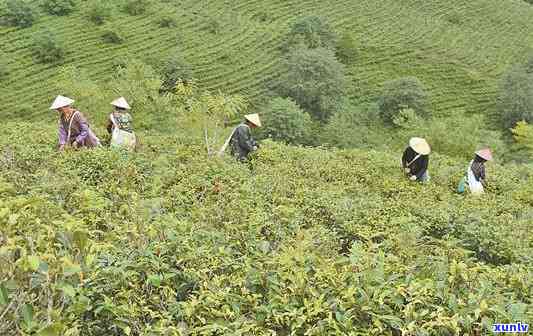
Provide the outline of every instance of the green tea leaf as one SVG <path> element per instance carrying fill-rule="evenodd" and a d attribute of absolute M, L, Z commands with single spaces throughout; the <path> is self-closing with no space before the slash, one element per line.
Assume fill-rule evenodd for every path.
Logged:
<path fill-rule="evenodd" d="M 28 260 L 30 267 L 33 271 L 37 271 L 39 268 L 40 263 L 40 259 L 38 256 L 34 255 L 30 256 L 28 256 Z"/>
<path fill-rule="evenodd" d="M 40 330 L 37 334 L 37 336 L 61 336 L 63 335 L 64 325 L 60 323 L 54 323 Z"/>
<path fill-rule="evenodd" d="M 29 304 L 24 304 L 26 305 L 22 306 L 22 315 L 24 323 L 28 328 L 31 328 L 33 324 L 33 313 L 34 315 L 33 307 Z"/>
<path fill-rule="evenodd" d="M 0 305 L 4 305 L 8 304 L 9 300 L 8 292 L 4 284 L 0 284 Z"/>

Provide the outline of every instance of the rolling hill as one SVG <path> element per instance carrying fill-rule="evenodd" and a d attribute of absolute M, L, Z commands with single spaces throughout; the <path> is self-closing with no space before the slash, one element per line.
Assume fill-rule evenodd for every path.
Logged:
<path fill-rule="evenodd" d="M 57 93 L 54 84 L 57 72 L 56 65 L 36 64 L 32 56 L 32 36 L 44 30 L 54 32 L 65 41 L 67 52 L 64 64 L 72 64 L 87 70 L 92 78 L 102 80 L 109 78 L 114 63 L 120 56 L 131 55 L 141 58 L 164 56 L 177 48 L 192 66 L 194 75 L 204 88 L 232 93 L 244 93 L 253 99 L 265 92 L 267 83 L 278 76 L 281 53 L 279 47 L 291 24 L 301 16 L 320 15 L 328 19 L 339 33 L 351 33 L 357 42 L 357 54 L 354 63 L 349 66 L 353 99 L 362 101 L 374 99 L 384 81 L 407 75 L 418 76 L 430 90 L 435 114 L 445 115 L 453 109 L 470 113 L 493 113 L 498 77 L 507 66 L 524 59 L 533 45 L 533 37 L 529 32 L 533 25 L 533 7 L 520 0 L 431 1 L 401 0 L 343 0 L 337 1 L 299 0 L 255 1 L 185 1 L 155 1 L 146 14 L 131 16 L 115 9 L 109 22 L 122 30 L 125 40 L 124 44 L 107 44 L 100 38 L 106 26 L 98 26 L 89 21 L 85 12 L 91 1 L 81 2 L 73 14 L 62 17 L 41 15 L 34 26 L 22 29 L 7 27 L 0 27 L 0 46 L 11 74 L 1 82 L 2 103 L 0 116 L 41 119 L 52 96 Z M 158 25 L 161 15 L 173 15 L 178 25 L 174 28 L 163 28 Z"/>

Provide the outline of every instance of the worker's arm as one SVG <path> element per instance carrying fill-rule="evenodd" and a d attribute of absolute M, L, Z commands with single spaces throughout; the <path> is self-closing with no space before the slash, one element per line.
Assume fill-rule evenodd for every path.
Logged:
<path fill-rule="evenodd" d="M 107 132 L 110 134 L 112 133 L 113 129 L 113 123 L 109 117 L 108 122 L 106 128 L 107 128 Z"/>
<path fill-rule="evenodd" d="M 68 141 L 67 136 L 67 131 L 64 126 L 62 122 L 60 120 L 58 128 L 58 135 L 59 140 L 58 142 L 60 151 L 61 150 L 63 150 Z"/>
<path fill-rule="evenodd" d="M 407 168 L 407 151 L 406 149 L 403 153 L 401 161 L 402 161 L 402 166 L 404 169 Z"/>

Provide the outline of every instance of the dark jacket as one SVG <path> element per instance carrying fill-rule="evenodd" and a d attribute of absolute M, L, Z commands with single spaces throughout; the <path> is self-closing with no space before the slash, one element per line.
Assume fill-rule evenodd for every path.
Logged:
<path fill-rule="evenodd" d="M 236 157 L 241 161 L 246 159 L 249 153 L 256 149 L 258 146 L 257 142 L 252 138 L 250 128 L 249 126 L 243 123 L 238 126 L 235 130 L 230 141 L 231 151 L 232 155 Z"/>
<path fill-rule="evenodd" d="M 412 161 L 418 154 L 409 146 L 404 152 L 402 158 L 402 165 L 404 169 L 409 168 L 410 170 L 408 174 L 410 176 L 416 176 L 419 181 L 427 170 L 429 163 L 429 155 L 422 155 L 408 166 L 407 167 L 408 163 Z"/>
<path fill-rule="evenodd" d="M 486 177 L 485 174 L 485 168 L 484 163 L 487 161 L 482 158 L 476 155 L 471 165 L 471 169 L 474 175 L 475 179 L 479 182 L 485 183 L 484 182 Z"/>

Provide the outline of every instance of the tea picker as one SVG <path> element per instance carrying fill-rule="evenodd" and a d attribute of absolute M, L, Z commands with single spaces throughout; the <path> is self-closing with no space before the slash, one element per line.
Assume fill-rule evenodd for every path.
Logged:
<path fill-rule="evenodd" d="M 492 161 L 493 157 L 490 149 L 486 148 L 475 152 L 474 159 L 470 163 L 467 170 L 466 174 L 461 180 L 458 186 L 458 192 L 463 194 L 466 190 L 467 186 L 472 194 L 484 194 L 484 188 L 487 186 L 486 181 L 485 163 L 488 161 Z"/>
<path fill-rule="evenodd" d="M 430 146 L 424 138 L 412 137 L 409 142 L 409 146 L 405 150 L 402 157 L 402 167 L 405 174 L 412 181 L 426 182 L 429 181 L 430 177 L 428 173 L 429 157 L 431 150 Z"/>
<path fill-rule="evenodd" d="M 58 95 L 50 107 L 50 110 L 56 110 L 60 114 L 58 123 L 59 145 L 59 150 L 64 150 L 66 146 L 71 146 L 75 148 L 82 147 L 95 147 L 100 146 L 100 141 L 90 128 L 86 119 L 81 112 L 72 107 L 72 103 L 76 102 L 72 99 L 64 96 Z"/>
<path fill-rule="evenodd" d="M 230 144 L 231 154 L 240 161 L 245 161 L 250 153 L 258 149 L 259 145 L 251 135 L 251 129 L 262 126 L 260 119 L 258 114 L 249 114 L 244 116 L 245 120 L 234 129 L 219 152 L 219 156 L 221 156 Z"/>
<path fill-rule="evenodd" d="M 133 119 L 128 110 L 132 109 L 124 97 L 119 97 L 110 104 L 116 108 L 109 116 L 107 130 L 111 135 L 110 147 L 123 148 L 130 150 L 134 150 L 136 146 L 136 136 L 133 130 Z"/>

